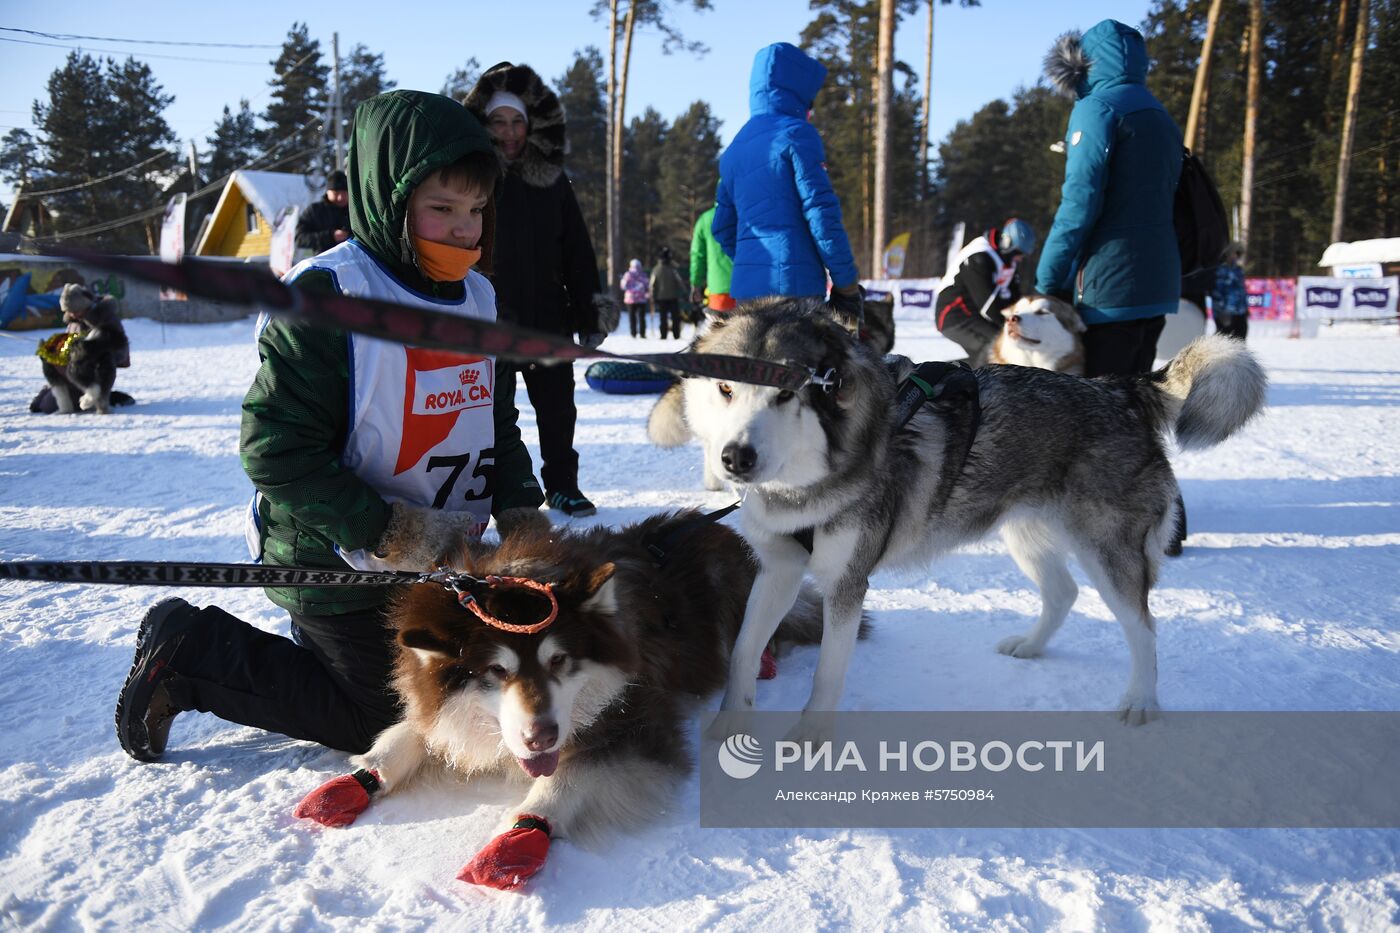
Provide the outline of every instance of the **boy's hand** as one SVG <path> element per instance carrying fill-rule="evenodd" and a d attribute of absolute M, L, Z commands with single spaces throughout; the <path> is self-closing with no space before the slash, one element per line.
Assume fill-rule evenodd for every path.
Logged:
<path fill-rule="evenodd" d="M 580 346 L 586 349 L 595 349 L 603 343 L 607 336 L 607 334 L 599 332 L 580 335 L 578 342 Z"/>
<path fill-rule="evenodd" d="M 538 508 L 526 507 L 518 507 L 505 510 L 496 516 L 497 529 L 502 540 L 519 533 L 534 534 L 548 533 L 552 527 L 549 517 Z"/>
<path fill-rule="evenodd" d="M 475 538 L 477 519 L 469 512 L 451 512 L 399 502 L 391 504 L 390 518 L 383 534 L 374 548 L 374 555 L 397 570 L 424 571 L 435 569 L 443 560 L 459 553 L 463 547 Z"/>

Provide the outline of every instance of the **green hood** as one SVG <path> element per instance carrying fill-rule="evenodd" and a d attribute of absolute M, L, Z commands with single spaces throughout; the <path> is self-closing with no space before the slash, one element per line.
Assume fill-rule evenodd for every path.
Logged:
<path fill-rule="evenodd" d="M 494 152 L 491 139 L 479 122 L 460 104 L 448 97 L 420 91 L 396 90 L 369 99 L 356 108 L 347 168 L 351 230 L 356 239 L 396 272 L 410 281 L 420 279 L 404 236 L 408 201 L 414 189 L 431 173 L 475 151 Z"/>

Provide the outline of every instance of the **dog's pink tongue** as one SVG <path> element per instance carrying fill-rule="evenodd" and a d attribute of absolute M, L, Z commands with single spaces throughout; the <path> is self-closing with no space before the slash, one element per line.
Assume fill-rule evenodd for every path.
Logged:
<path fill-rule="evenodd" d="M 526 773 L 535 778 L 552 775 L 557 768 L 559 760 L 559 752 L 552 752 L 528 758 L 518 758 L 519 764 Z"/>

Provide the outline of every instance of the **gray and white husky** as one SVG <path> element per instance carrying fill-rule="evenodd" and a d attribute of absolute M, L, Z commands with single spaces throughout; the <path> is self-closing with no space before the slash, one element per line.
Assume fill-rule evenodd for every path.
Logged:
<path fill-rule="evenodd" d="M 824 596 L 824 633 L 807 713 L 837 709 L 870 575 L 878 568 L 923 562 L 999 528 L 1013 558 L 1042 591 L 1042 612 L 1030 632 L 1002 639 L 996 650 L 1018 658 L 1036 657 L 1061 625 L 1078 595 L 1066 559 L 1074 554 L 1125 631 L 1132 668 L 1119 708 L 1124 720 L 1140 724 L 1158 708 L 1155 630 L 1147 599 L 1173 527 L 1177 486 L 1162 439 L 1169 428 L 1183 450 L 1220 444 L 1262 409 L 1267 385 L 1263 370 L 1240 342 L 1210 337 L 1196 340 L 1160 371 L 1139 376 L 1089 379 L 1020 366 L 989 366 L 975 371 L 981 402 L 980 428 L 924 406 L 901 431 L 893 425 L 896 385 L 910 364 L 901 358 L 879 359 L 814 300 L 767 299 L 741 306 L 697 339 L 695 352 L 754 357 L 836 375 L 834 390 L 813 384 L 797 392 L 703 378 L 683 380 L 683 407 L 661 403 L 648 424 L 656 443 L 681 443 L 693 432 L 702 442 L 708 471 L 748 489 L 740 520 L 760 565 L 733 654 L 722 712 L 751 710 L 761 652 L 809 573 Z M 810 533 L 811 550 L 793 536 Z"/>

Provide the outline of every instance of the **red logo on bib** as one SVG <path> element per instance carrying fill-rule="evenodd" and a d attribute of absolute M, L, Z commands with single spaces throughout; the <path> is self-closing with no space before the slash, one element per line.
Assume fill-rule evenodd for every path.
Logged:
<path fill-rule="evenodd" d="M 446 351 L 407 347 L 403 426 L 399 452 L 394 471 L 395 476 L 413 467 L 431 450 L 450 435 L 462 411 L 493 405 L 494 369 L 493 360 Z"/>

